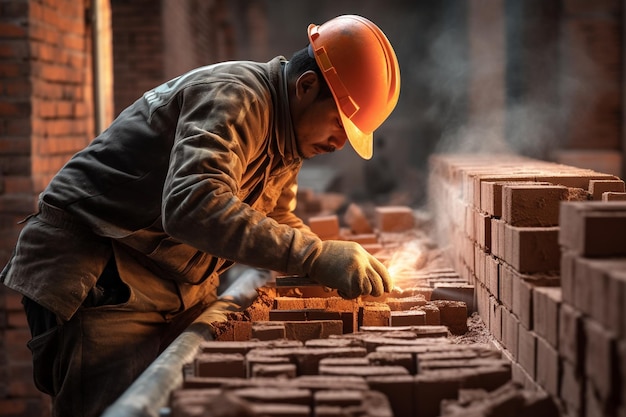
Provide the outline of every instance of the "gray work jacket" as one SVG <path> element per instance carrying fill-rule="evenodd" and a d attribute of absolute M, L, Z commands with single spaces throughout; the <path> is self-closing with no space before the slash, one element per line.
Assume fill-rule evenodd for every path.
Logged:
<path fill-rule="evenodd" d="M 215 289 L 217 275 L 234 262 L 294 274 L 306 273 L 306 261 L 320 241 L 294 214 L 297 176 L 302 164 L 297 148 L 289 110 L 284 58 L 277 57 L 267 63 L 229 62 L 198 68 L 147 92 L 119 115 L 110 127 L 74 156 L 56 175 L 40 197 L 42 210 L 35 218 L 38 225 L 24 228 L 15 255 L 2 273 L 4 283 L 67 319 L 73 315 L 97 280 L 111 254 L 115 255 L 121 278 L 131 287 L 132 297 L 144 300 L 141 308 L 176 310 L 194 303 Z M 159 306 L 159 297 L 171 299 Z M 181 306 L 171 296 L 177 293 Z"/>

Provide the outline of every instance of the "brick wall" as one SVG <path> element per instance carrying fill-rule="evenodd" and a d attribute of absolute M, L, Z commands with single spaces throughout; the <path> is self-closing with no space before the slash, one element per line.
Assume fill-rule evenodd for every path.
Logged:
<path fill-rule="evenodd" d="M 91 80 L 91 45 L 89 27 L 86 21 L 86 2 L 70 0 L 16 1 L 0 2 L 0 121 L 0 263 L 4 266 L 13 248 L 20 229 L 16 222 L 35 210 L 37 195 L 71 155 L 88 143 L 94 132 Z M 30 355 L 25 345 L 30 337 L 18 294 L 1 287 L 0 292 L 0 370 L 0 416 L 49 416 L 49 400 L 36 390 L 32 381 Z"/>
<path fill-rule="evenodd" d="M 626 205 L 607 201 L 608 194 L 624 195 L 624 181 L 608 174 L 515 156 L 441 155 L 431 157 L 431 200 L 437 215 L 440 245 L 449 244 L 449 254 L 458 272 L 475 285 L 479 314 L 496 339 L 501 342 L 513 364 L 513 379 L 531 389 L 545 391 L 558 401 L 567 416 L 621 416 L 626 408 L 623 389 L 626 385 L 624 337 L 624 293 Z"/>

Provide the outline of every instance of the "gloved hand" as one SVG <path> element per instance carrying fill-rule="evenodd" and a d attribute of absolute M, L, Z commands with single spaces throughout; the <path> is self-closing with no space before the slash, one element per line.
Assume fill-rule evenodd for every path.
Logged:
<path fill-rule="evenodd" d="M 362 295 L 380 296 L 384 292 L 390 292 L 393 286 L 389 273 L 384 265 L 369 253 L 357 242 L 328 240 L 322 242 L 321 249 L 315 254 L 308 272 L 308 276 L 322 285 L 337 289 L 340 296 L 347 299 L 352 299 Z"/>

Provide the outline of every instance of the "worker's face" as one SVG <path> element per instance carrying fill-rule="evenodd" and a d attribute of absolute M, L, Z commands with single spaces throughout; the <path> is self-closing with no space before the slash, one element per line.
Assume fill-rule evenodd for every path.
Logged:
<path fill-rule="evenodd" d="M 312 70 L 301 75 L 295 86 L 295 91 L 291 99 L 290 105 L 296 138 L 300 154 L 303 158 L 308 159 L 314 156 L 331 152 L 342 149 L 347 141 L 347 137 L 336 105 L 332 96 L 320 99 L 318 95 L 320 87 L 318 77 Z"/>

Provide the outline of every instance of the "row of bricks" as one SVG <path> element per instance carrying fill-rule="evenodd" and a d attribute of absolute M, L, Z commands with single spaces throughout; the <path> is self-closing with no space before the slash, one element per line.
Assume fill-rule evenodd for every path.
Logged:
<path fill-rule="evenodd" d="M 349 205 L 343 218 L 349 232 L 358 235 L 372 235 L 376 230 L 379 232 L 404 232 L 412 229 L 415 225 L 415 220 L 413 211 L 410 207 L 404 206 L 384 206 L 376 207 L 374 211 L 375 217 L 373 223 L 369 221 L 361 208 L 357 205 L 353 203 Z M 312 231 L 318 235 L 321 239 L 338 239 L 341 235 L 339 215 L 334 214 L 329 215 L 322 215 L 309 217 L 308 224 Z"/>
<path fill-rule="evenodd" d="M 483 193 L 483 183 L 522 182 L 539 182 L 586 190 L 590 189 L 591 181 L 620 181 L 618 177 L 585 169 L 522 157 L 510 155 L 502 156 L 495 164 L 493 158 L 475 155 L 467 156 L 434 155 L 430 159 L 431 175 L 436 175 L 444 182 L 454 185 L 458 192 L 457 197 L 472 206 L 480 209 L 497 206 L 493 201 L 496 197 L 489 192 Z M 603 191 L 613 191 L 612 187 Z"/>
<path fill-rule="evenodd" d="M 320 417 L 337 417 L 355 415 L 366 417 L 393 417 L 393 412 L 385 395 L 377 391 L 369 390 L 355 390 L 343 388 L 339 390 L 321 390 L 313 391 L 309 389 L 285 387 L 248 387 L 229 389 L 217 388 L 176 390 L 173 394 L 170 401 L 171 417 L 186 417 L 199 416 L 206 417 L 232 415 L 245 417 L 262 416 L 309 417 L 313 415 Z"/>
<path fill-rule="evenodd" d="M 436 300 L 424 305 L 414 310 L 391 311 L 388 305 L 381 303 L 372 303 L 359 308 L 358 312 L 350 311 L 332 311 L 313 309 L 287 310 L 270 310 L 269 315 L 269 321 L 246 321 L 234 320 L 222 326 L 217 338 L 221 340 L 235 340 L 240 341 L 252 339 L 270 340 L 284 338 L 305 341 L 313 338 L 347 334 L 366 327 L 387 327 L 394 328 L 423 325 L 432 326 L 439 333 L 464 334 L 467 330 L 467 305 L 462 302 L 443 300 Z"/>
<path fill-rule="evenodd" d="M 463 388 L 483 389 L 490 391 L 507 383 L 511 377 L 510 362 L 501 359 L 501 352 L 490 345 L 474 344 L 460 345 L 450 343 L 447 338 L 431 339 L 408 338 L 400 332 L 393 332 L 398 336 L 394 338 L 390 332 L 382 334 L 354 334 L 340 338 L 307 341 L 302 347 L 284 347 L 287 341 L 235 343 L 210 342 L 203 345 L 201 354 L 195 358 L 201 363 L 211 355 L 219 362 L 220 355 L 238 354 L 238 358 L 264 366 L 263 361 L 293 365 L 296 371 L 272 381 L 266 377 L 260 380 L 264 387 L 277 384 L 282 387 L 316 389 L 350 388 L 373 389 L 384 393 L 389 400 L 395 416 L 439 416 L 443 399 L 457 399 L 459 390 Z M 240 388 L 260 385 L 255 379 L 193 376 L 193 365 L 187 370 L 183 388 L 190 389 Z M 209 365 L 205 370 L 214 368 Z"/>

